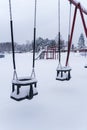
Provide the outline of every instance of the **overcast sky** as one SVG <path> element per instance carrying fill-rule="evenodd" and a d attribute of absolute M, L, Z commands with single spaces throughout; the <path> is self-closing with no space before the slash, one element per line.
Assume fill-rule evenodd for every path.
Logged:
<path fill-rule="evenodd" d="M 27 40 L 31 41 L 33 38 L 33 33 L 34 9 L 34 4 L 35 0 L 11 0 L 12 2 L 12 9 L 14 28 L 14 41 L 17 42 L 22 43 L 26 43 Z M 56 36 L 58 32 L 58 17 L 57 19 L 58 14 L 57 10 L 58 6 L 58 0 L 37 0 L 37 37 L 41 37 L 45 38 L 54 39 Z M 9 0 L 0 0 L 0 42 L 9 41 L 10 41 L 10 32 L 9 15 Z M 69 8 L 69 4 L 68 0 L 60 0 L 61 2 L 61 34 L 64 40 L 67 40 L 68 30 L 68 24 Z M 75 43 L 77 42 L 80 34 L 84 32 L 81 19 L 79 13 L 78 14 L 74 33 L 73 42 Z M 86 8 L 87 2 L 87 0 L 77 0 L 80 1 L 82 5 Z M 73 16 L 74 6 L 72 6 L 72 18 Z M 87 22 L 87 20 L 86 16 L 85 18 Z"/>

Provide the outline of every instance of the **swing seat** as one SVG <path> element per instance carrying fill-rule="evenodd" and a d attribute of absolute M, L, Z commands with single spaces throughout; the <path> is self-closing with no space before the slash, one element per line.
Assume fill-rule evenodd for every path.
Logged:
<path fill-rule="evenodd" d="M 58 67 L 56 71 L 57 71 L 57 73 L 56 80 L 65 81 L 66 80 L 70 80 L 71 76 L 70 74 L 71 68 L 67 66 L 63 67 Z"/>
<path fill-rule="evenodd" d="M 87 65 L 85 65 L 84 68 L 87 68 Z"/>
<path fill-rule="evenodd" d="M 18 101 L 20 101 L 24 99 L 29 99 L 30 101 L 33 97 L 34 96 L 38 94 L 36 87 L 37 83 L 37 82 L 36 78 L 27 77 L 23 77 L 23 78 L 14 79 L 12 82 L 12 92 L 10 97 L 15 100 Z"/>

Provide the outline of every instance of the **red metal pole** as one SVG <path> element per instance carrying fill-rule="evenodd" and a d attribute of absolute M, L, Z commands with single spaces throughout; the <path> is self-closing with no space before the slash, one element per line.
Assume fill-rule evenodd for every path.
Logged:
<path fill-rule="evenodd" d="M 76 17 L 77 11 L 77 5 L 75 8 L 73 20 L 72 26 L 71 33 L 68 45 L 68 49 L 66 62 L 66 67 L 68 64 L 69 57 L 71 45 L 72 44 L 72 40 L 74 29 Z"/>
<path fill-rule="evenodd" d="M 46 59 L 48 59 L 48 47 L 46 50 Z"/>
<path fill-rule="evenodd" d="M 84 30 L 87 38 L 87 30 L 85 21 L 84 16 L 81 9 L 81 5 L 79 4 L 80 15 L 81 15 L 82 20 L 84 28 Z"/>

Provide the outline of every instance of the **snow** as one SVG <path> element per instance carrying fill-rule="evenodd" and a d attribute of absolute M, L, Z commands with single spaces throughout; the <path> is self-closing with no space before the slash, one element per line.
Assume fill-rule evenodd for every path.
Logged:
<path fill-rule="evenodd" d="M 64 82 L 58 81 L 56 79 L 56 69 L 58 65 L 58 60 L 36 60 L 36 77 L 38 81 L 37 86 L 38 91 L 38 95 L 36 96 L 31 100 L 25 100 L 18 102 L 10 98 L 11 90 L 11 81 L 13 77 L 12 60 L 11 54 L 6 54 L 5 58 L 1 58 L 0 61 L 0 87 L 1 91 L 0 96 L 0 129 L 3 130 L 87 130 L 87 84 L 87 72 L 86 68 L 84 68 L 85 63 L 86 65 L 87 58 L 82 56 L 77 53 L 71 53 L 70 57 L 69 66 L 72 68 L 71 75 L 72 78 L 68 81 L 62 81 Z M 17 72 L 18 76 L 30 76 L 32 68 L 32 54 L 26 53 L 28 54 L 16 54 Z M 66 54 L 64 53 L 63 52 L 62 61 L 63 67 L 65 63 Z"/>
<path fill-rule="evenodd" d="M 71 70 L 71 67 L 69 66 L 59 66 L 59 64 L 56 70 L 60 70 L 65 71 Z"/>
<path fill-rule="evenodd" d="M 24 84 L 24 85 L 32 83 L 37 82 L 36 78 L 28 77 L 22 77 L 20 78 L 19 78 L 15 80 L 12 81 L 12 83 L 17 84 L 21 84 L 19 85 Z M 24 81 L 24 79 L 25 79 L 25 80 Z"/>

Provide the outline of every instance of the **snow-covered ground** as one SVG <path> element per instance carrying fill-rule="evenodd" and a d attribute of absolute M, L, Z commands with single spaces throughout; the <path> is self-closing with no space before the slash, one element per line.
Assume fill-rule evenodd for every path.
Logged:
<path fill-rule="evenodd" d="M 11 86 L 11 82 L 13 74 L 12 62 L 12 58 L 11 54 L 6 54 L 5 58 L 1 58 L 0 61 L 0 130 L 87 130 L 87 77 L 87 69 L 83 67 L 86 63 L 87 58 L 81 56 L 77 53 L 73 53 L 70 55 L 70 59 L 69 64 L 72 68 L 71 75 L 72 77 L 70 81 L 56 81 L 56 69 L 58 65 L 58 61 L 56 60 L 36 60 L 36 75 L 38 82 L 38 86 L 37 84 L 39 94 L 36 96 L 31 100 L 25 100 L 18 102 L 11 99 L 10 100 Z M 17 72 L 19 77 L 20 76 L 30 76 L 32 68 L 32 59 L 31 54 L 27 53 L 29 54 L 16 54 Z M 65 64 L 65 60 L 66 54 L 63 54 L 62 59 L 63 66 Z"/>

